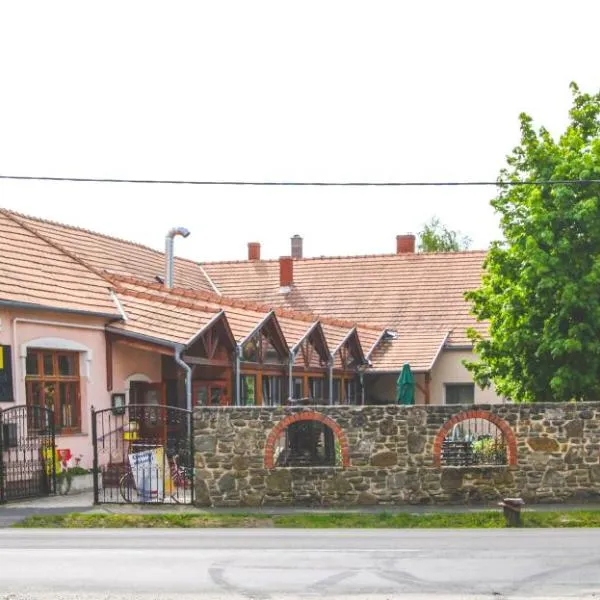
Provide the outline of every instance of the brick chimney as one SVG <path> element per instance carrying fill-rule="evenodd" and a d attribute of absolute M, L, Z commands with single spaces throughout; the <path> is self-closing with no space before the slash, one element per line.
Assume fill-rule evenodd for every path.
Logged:
<path fill-rule="evenodd" d="M 248 261 L 256 261 L 260 260 L 261 248 L 261 244 L 257 242 L 248 242 Z"/>
<path fill-rule="evenodd" d="M 296 234 L 291 239 L 291 254 L 292 258 L 297 259 L 301 259 L 303 256 L 303 239 L 300 235 Z"/>
<path fill-rule="evenodd" d="M 415 248 L 416 236 L 412 234 L 407 234 L 403 235 L 396 235 L 396 254 L 410 254 L 415 253 Z"/>
<path fill-rule="evenodd" d="M 285 256 L 279 258 L 280 274 L 280 289 L 281 293 L 285 293 L 289 292 L 293 284 L 293 261 L 294 259 L 290 256 Z"/>

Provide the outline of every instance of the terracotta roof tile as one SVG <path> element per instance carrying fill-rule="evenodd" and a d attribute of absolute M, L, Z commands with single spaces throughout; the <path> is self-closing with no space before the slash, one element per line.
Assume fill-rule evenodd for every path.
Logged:
<path fill-rule="evenodd" d="M 448 336 L 449 331 L 430 329 L 413 329 L 398 333 L 394 339 L 383 339 L 376 347 L 370 358 L 372 365 L 371 371 L 399 371 L 404 363 L 409 363 L 413 371 L 429 371 Z"/>
<path fill-rule="evenodd" d="M 255 303 L 224 298 L 215 294 L 174 288 L 169 290 L 158 284 L 149 284 L 131 277 L 112 276 L 111 280 L 125 312 L 128 318 L 126 322 L 114 325 L 114 328 L 165 340 L 173 343 L 184 344 L 217 314 L 223 310 L 235 339 L 239 343 L 254 331 L 271 311 L 269 307 Z M 304 315 L 291 311 L 282 311 L 276 317 L 287 343 L 290 348 L 297 344 L 318 319 L 310 315 Z M 333 337 L 333 341 L 326 340 L 331 349 L 344 331 L 347 335 L 352 326 L 337 324 L 341 321 L 334 319 L 325 319 L 327 330 Z M 370 333 L 372 337 L 378 335 L 376 331 L 363 326 L 363 330 Z"/>
<path fill-rule="evenodd" d="M 164 253 L 139 244 L 80 228 L 17 213 L 11 211 L 12 214 L 66 250 L 78 256 L 92 268 L 114 274 L 131 275 L 150 282 L 156 281 L 156 276 L 164 277 L 165 263 Z M 214 291 L 199 265 L 191 260 L 175 257 L 174 262 L 174 282 L 178 286 L 201 290 Z"/>
<path fill-rule="evenodd" d="M 486 328 L 469 314 L 469 305 L 464 299 L 464 293 L 479 286 L 485 254 L 484 250 L 452 253 L 386 255 L 298 259 L 294 261 L 294 286 L 288 294 L 279 293 L 279 261 L 246 261 L 201 264 L 222 293 L 230 297 L 249 297 L 276 306 L 390 328 L 431 326 L 454 331 L 449 340 L 449 345 L 464 345 L 470 343 L 465 333 L 468 327 Z"/>
<path fill-rule="evenodd" d="M 19 302 L 48 307 L 115 316 L 119 316 L 118 309 L 110 294 L 110 283 L 101 276 L 21 224 L 12 214 L 0 208 L 0 300 Z"/>

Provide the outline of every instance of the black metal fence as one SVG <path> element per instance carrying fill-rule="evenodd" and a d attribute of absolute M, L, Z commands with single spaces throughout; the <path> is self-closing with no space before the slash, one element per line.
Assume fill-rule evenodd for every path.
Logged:
<path fill-rule="evenodd" d="M 471 418 L 458 422 L 442 442 L 441 453 L 441 465 L 446 466 L 500 465 L 507 465 L 507 449 L 504 434 L 500 428 L 490 421 L 479 418 Z"/>
<path fill-rule="evenodd" d="M 55 492 L 56 484 L 56 473 L 57 463 L 55 443 L 54 412 L 46 407 L 27 405 L 19 405 L 0 411 L 0 502 L 45 496 Z"/>
<path fill-rule="evenodd" d="M 192 412 L 181 408 L 158 405 L 130 405 L 123 407 L 92 411 L 92 436 L 94 448 L 94 503 L 192 503 L 194 494 L 193 465 L 193 423 Z"/>

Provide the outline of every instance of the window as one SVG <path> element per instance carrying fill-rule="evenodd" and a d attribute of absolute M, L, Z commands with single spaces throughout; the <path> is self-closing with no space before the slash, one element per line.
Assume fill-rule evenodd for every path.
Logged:
<path fill-rule="evenodd" d="M 324 400 L 323 390 L 324 386 L 324 382 L 323 378 L 310 377 L 309 380 L 309 385 L 310 395 L 311 399 L 316 400 Z"/>
<path fill-rule="evenodd" d="M 75 352 L 29 349 L 26 358 L 26 401 L 28 405 L 33 406 L 43 407 L 53 410 L 55 430 L 58 434 L 68 434 L 81 432 L 81 406 L 79 364 L 79 353 Z"/>
<path fill-rule="evenodd" d="M 283 399 L 283 377 L 279 376 L 263 376 L 262 380 L 263 394 L 263 404 L 272 406 L 275 405 L 279 405 Z"/>
<path fill-rule="evenodd" d="M 485 418 L 475 417 L 477 418 L 463 418 L 448 430 L 442 442 L 440 450 L 440 465 L 445 466 L 498 465 L 507 464 L 507 442 L 504 432 L 499 426 Z M 463 417 L 468 413 L 462 413 Z"/>
<path fill-rule="evenodd" d="M 474 404 L 474 383 L 447 384 L 445 386 L 445 404 Z"/>
<path fill-rule="evenodd" d="M 345 379 L 345 399 L 347 404 L 352 404 L 356 403 L 356 381 L 353 379 Z"/>
<path fill-rule="evenodd" d="M 259 362 L 258 336 L 254 336 L 247 341 L 243 348 L 242 353 L 242 360 L 246 362 Z"/>
<path fill-rule="evenodd" d="M 244 344 L 241 357 L 244 362 L 276 364 L 282 364 L 282 359 L 275 348 L 270 338 L 263 333 L 258 333 L 253 336 Z"/>
<path fill-rule="evenodd" d="M 293 379 L 293 399 L 300 399 L 304 397 L 303 384 L 303 380 L 301 377 L 297 377 Z"/>
<path fill-rule="evenodd" d="M 268 337 L 263 335 L 262 338 L 262 359 L 263 363 L 276 364 L 281 364 L 282 362 L 281 356 L 279 354 Z"/>
<path fill-rule="evenodd" d="M 256 405 L 256 377 L 253 375 L 241 375 L 241 401 L 243 405 Z"/>
<path fill-rule="evenodd" d="M 276 466 L 286 467 L 335 466 L 341 464 L 341 449 L 332 429 L 323 423 L 313 420 L 303 420 L 288 426 L 282 433 L 276 445 L 274 454 Z"/>
<path fill-rule="evenodd" d="M 341 379 L 339 378 L 334 378 L 333 381 L 332 390 L 333 394 L 332 403 L 334 404 L 338 403 L 338 405 L 341 401 Z"/>

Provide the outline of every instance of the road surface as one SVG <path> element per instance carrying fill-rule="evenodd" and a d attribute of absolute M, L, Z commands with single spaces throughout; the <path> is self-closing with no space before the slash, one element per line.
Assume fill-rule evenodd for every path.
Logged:
<path fill-rule="evenodd" d="M 289 598 L 452 598 L 600 598 L 600 529 L 523 530 L 315 530 L 247 529 L 158 530 L 142 529 L 101 530 L 29 530 L 7 529 L 0 531 L 0 600 L 76 598 L 115 600 L 123 598 L 159 599 L 238 599 L 277 600 Z"/>

